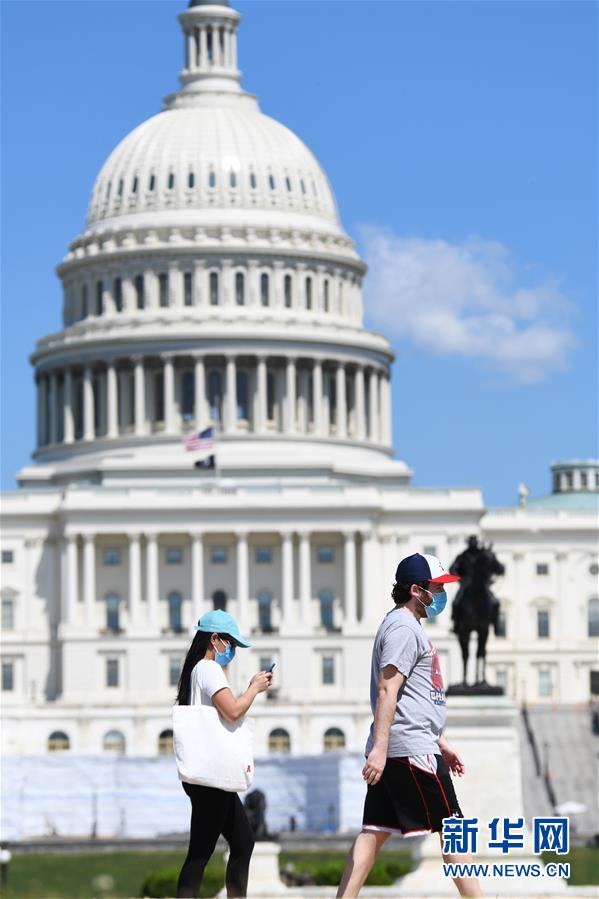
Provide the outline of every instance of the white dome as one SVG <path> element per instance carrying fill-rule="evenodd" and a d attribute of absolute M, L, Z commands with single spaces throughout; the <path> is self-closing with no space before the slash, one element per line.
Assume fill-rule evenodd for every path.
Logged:
<path fill-rule="evenodd" d="M 327 231 L 338 230 L 338 218 L 334 198 L 326 177 L 314 156 L 301 140 L 283 125 L 260 112 L 256 104 L 229 104 L 225 101 L 222 105 L 204 105 L 167 109 L 141 124 L 120 143 L 108 158 L 95 182 L 88 217 L 88 226 L 118 217 L 151 213 L 156 226 L 156 212 L 186 211 L 186 221 L 192 211 L 217 210 L 258 210 L 274 213 L 273 226 L 280 217 L 280 213 L 309 216 L 320 221 Z M 318 228 L 319 223 L 314 221 L 304 226 Z"/>

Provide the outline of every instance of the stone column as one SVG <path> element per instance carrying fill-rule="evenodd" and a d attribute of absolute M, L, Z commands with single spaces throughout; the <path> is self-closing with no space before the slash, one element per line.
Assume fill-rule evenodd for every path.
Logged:
<path fill-rule="evenodd" d="M 113 315 L 116 311 L 116 304 L 111 287 L 114 283 L 114 279 L 111 276 L 104 279 L 103 283 L 102 300 L 103 309 L 105 315 Z"/>
<path fill-rule="evenodd" d="M 94 415 L 94 396 L 92 380 L 92 369 L 87 365 L 84 369 L 83 380 L 83 415 L 84 419 L 83 436 L 83 440 L 93 440 L 95 436 Z"/>
<path fill-rule="evenodd" d="M 165 434 L 175 434 L 175 409 L 174 386 L 174 361 L 172 355 L 163 355 L 163 384 L 164 398 Z"/>
<path fill-rule="evenodd" d="M 131 313 L 135 311 L 136 299 L 134 286 L 132 277 L 129 275 L 125 275 L 122 279 L 123 311 L 127 313 Z"/>
<path fill-rule="evenodd" d="M 195 424 L 197 429 L 202 429 L 206 426 L 208 418 L 206 408 L 205 366 L 203 356 L 197 355 L 194 359 L 194 412 Z"/>
<path fill-rule="evenodd" d="M 336 373 L 336 388 L 337 410 L 337 437 L 345 438 L 347 435 L 347 411 L 345 366 L 343 362 L 338 362 Z"/>
<path fill-rule="evenodd" d="M 140 436 L 144 434 L 146 429 L 146 424 L 145 419 L 146 415 L 145 408 L 145 373 L 143 357 L 137 356 L 134 360 L 134 431 L 136 436 Z"/>
<path fill-rule="evenodd" d="M 265 433 L 267 421 L 267 371 L 266 358 L 259 355 L 257 367 L 257 432 L 261 434 Z"/>
<path fill-rule="evenodd" d="M 195 261 L 193 268 L 193 306 L 207 305 L 208 301 L 206 283 L 206 274 L 204 261 Z M 197 174 L 196 176 L 196 184 L 197 182 Z"/>
<path fill-rule="evenodd" d="M 282 582 L 281 586 L 282 608 L 282 628 L 288 630 L 292 629 L 293 587 L 293 536 L 291 532 L 282 532 Z"/>
<path fill-rule="evenodd" d="M 193 33 L 193 28 L 185 32 L 186 37 L 187 57 L 187 70 L 191 72 L 195 69 L 195 45 Z"/>
<path fill-rule="evenodd" d="M 83 540 L 84 540 L 83 551 L 83 579 L 84 599 L 85 623 L 88 628 L 93 627 L 95 615 L 96 591 L 96 565 L 95 538 L 93 534 L 85 534 Z"/>
<path fill-rule="evenodd" d="M 311 602 L 311 551 L 310 534 L 307 532 L 301 532 L 299 536 L 300 541 L 299 546 L 299 572 L 300 612 L 300 618 L 303 626 L 308 629 L 312 629 Z"/>
<path fill-rule="evenodd" d="M 370 441 L 379 442 L 379 420 L 378 397 L 378 377 L 376 369 L 371 369 L 369 373 L 369 405 L 370 409 L 369 436 Z"/>
<path fill-rule="evenodd" d="M 362 623 L 373 628 L 378 616 L 378 572 L 375 557 L 378 546 L 374 532 L 367 531 L 362 533 L 362 583 L 361 587 L 362 601 Z"/>
<path fill-rule="evenodd" d="M 64 444 L 72 444 L 74 441 L 74 424 L 72 402 L 72 372 L 70 368 L 66 368 L 64 373 L 63 394 L 63 408 L 64 430 Z"/>
<path fill-rule="evenodd" d="M 158 277 L 155 271 L 151 268 L 146 268 L 144 271 L 145 305 L 147 309 L 156 310 L 159 306 L 159 286 Z"/>
<path fill-rule="evenodd" d="M 356 553 L 355 532 L 344 532 L 344 587 L 345 597 L 344 620 L 347 628 L 353 628 L 357 623 L 357 602 L 356 579 L 357 574 L 356 565 Z"/>
<path fill-rule="evenodd" d="M 314 435 L 321 436 L 323 432 L 323 373 L 321 359 L 314 360 L 313 375 L 313 397 Z"/>
<path fill-rule="evenodd" d="M 140 537 L 140 533 L 130 533 L 128 536 L 129 542 L 128 551 L 129 559 L 128 583 L 129 601 L 128 606 L 129 616 L 129 620 L 132 625 L 138 624 L 140 619 L 141 587 L 141 560 Z"/>
<path fill-rule="evenodd" d="M 64 576 L 63 593 L 64 609 L 63 614 L 65 624 L 72 625 L 76 623 L 76 614 L 78 590 L 78 554 L 77 535 L 73 534 L 69 534 L 65 536 L 64 545 Z"/>
<path fill-rule="evenodd" d="M 147 603 L 147 615 L 150 628 L 154 628 L 158 626 L 159 616 L 159 565 L 158 536 L 154 533 L 146 533 L 146 581 Z"/>
<path fill-rule="evenodd" d="M 356 369 L 355 380 L 355 395 L 356 399 L 355 414 L 355 434 L 357 440 L 365 440 L 365 400 L 364 377 L 364 368 L 359 364 Z"/>
<path fill-rule="evenodd" d="M 191 536 L 191 588 L 192 612 L 196 623 L 204 612 L 204 582 L 203 549 L 203 534 L 199 532 L 194 532 Z"/>
<path fill-rule="evenodd" d="M 238 623 L 241 630 L 248 627 L 249 619 L 249 592 L 248 533 L 241 531 L 236 533 L 237 545 L 237 589 L 238 611 Z"/>
<path fill-rule="evenodd" d="M 236 377 L 236 359 L 232 356 L 227 356 L 226 361 L 226 383 L 225 406 L 225 433 L 232 433 L 236 428 L 237 404 Z"/>
<path fill-rule="evenodd" d="M 207 34 L 206 27 L 202 27 L 199 31 L 200 37 L 200 60 L 199 60 L 201 68 L 207 68 L 208 64 L 207 45 Z"/>
<path fill-rule="evenodd" d="M 286 417 L 285 432 L 288 434 L 294 434 L 296 430 L 296 364 L 294 358 L 288 358 L 286 364 Z"/>
<path fill-rule="evenodd" d="M 115 361 L 111 360 L 107 365 L 106 375 L 107 383 L 107 436 L 110 438 L 116 438 L 119 432 L 118 425 L 118 391 Z"/>

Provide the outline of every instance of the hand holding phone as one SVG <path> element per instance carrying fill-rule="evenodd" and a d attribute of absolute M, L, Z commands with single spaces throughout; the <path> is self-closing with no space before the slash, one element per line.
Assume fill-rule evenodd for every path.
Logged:
<path fill-rule="evenodd" d="M 266 673 L 272 673 L 276 665 L 276 661 L 275 661 L 266 669 Z"/>

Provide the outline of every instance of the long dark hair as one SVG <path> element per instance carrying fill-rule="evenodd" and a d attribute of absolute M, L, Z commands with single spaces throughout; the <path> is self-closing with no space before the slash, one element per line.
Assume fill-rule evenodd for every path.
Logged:
<path fill-rule="evenodd" d="M 197 631 L 189 648 L 184 662 L 179 680 L 177 694 L 175 703 L 181 705 L 189 705 L 189 693 L 191 674 L 195 666 L 205 655 L 210 646 L 212 633 Z M 219 638 L 231 641 L 230 635 L 218 633 Z"/>

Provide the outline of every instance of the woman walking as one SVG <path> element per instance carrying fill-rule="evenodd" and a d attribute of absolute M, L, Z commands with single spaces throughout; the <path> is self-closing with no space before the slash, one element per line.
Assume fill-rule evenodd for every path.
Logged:
<path fill-rule="evenodd" d="M 177 897 L 198 897 L 205 867 L 214 851 L 218 838 L 222 834 L 228 842 L 230 851 L 225 880 L 228 897 L 245 897 L 247 892 L 248 871 L 255 840 L 243 805 L 237 793 L 183 781 L 182 786 L 191 801 L 192 808 L 189 849 L 178 879 Z M 229 687 L 223 668 L 233 660 L 237 646 L 248 648 L 251 644 L 240 636 L 237 624 L 231 615 L 219 609 L 202 615 L 198 623 L 195 636 L 186 657 L 179 682 L 177 701 L 179 705 L 212 705 L 226 722 L 236 722 L 244 716 L 259 693 L 267 690 L 272 680 L 272 674 L 263 671 L 253 676 L 246 691 L 236 698 Z"/>

